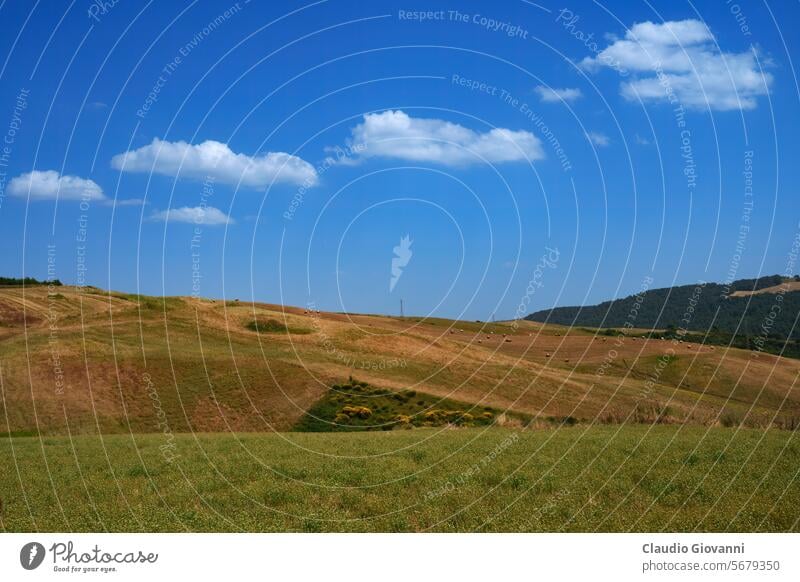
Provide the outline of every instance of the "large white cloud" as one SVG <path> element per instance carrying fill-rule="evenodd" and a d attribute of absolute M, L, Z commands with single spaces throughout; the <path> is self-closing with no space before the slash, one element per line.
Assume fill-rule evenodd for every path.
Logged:
<path fill-rule="evenodd" d="M 457 166 L 482 162 L 481 158 L 492 163 L 512 162 L 542 159 L 544 154 L 540 140 L 530 132 L 497 128 L 481 133 L 445 120 L 412 117 L 402 111 L 389 110 L 384 112 L 364 115 L 362 122 L 351 130 L 353 144 L 360 147 L 361 157 L 378 157 L 393 158 L 416 162 L 426 162 Z"/>
<path fill-rule="evenodd" d="M 754 50 L 737 53 L 724 53 L 716 46 L 714 36 L 705 24 L 696 19 L 658 23 L 648 22 L 638 23 L 625 33 L 625 38 L 616 40 L 594 57 L 586 57 L 581 64 L 588 68 L 606 66 L 630 72 L 639 76 L 621 84 L 622 95 L 631 100 L 669 100 L 671 91 L 682 105 L 693 108 L 710 108 L 718 110 L 752 109 L 757 106 L 757 97 L 768 93 L 773 79 L 771 74 L 761 72 Z"/>
<path fill-rule="evenodd" d="M 34 171 L 17 176 L 10 181 L 8 188 L 9 194 L 20 197 L 26 197 L 30 195 L 30 200 L 105 200 L 105 196 L 101 187 L 92 180 L 70 175 L 62 175 L 58 172 L 53 170 L 46 171 Z"/>
<path fill-rule="evenodd" d="M 161 221 L 189 223 L 199 225 L 214 226 L 232 224 L 235 222 L 232 218 L 217 208 L 208 206 L 199 206 L 195 207 L 188 207 L 172 208 L 167 210 L 156 212 L 151 216 L 151 220 Z"/>
<path fill-rule="evenodd" d="M 314 185 L 317 181 L 317 172 L 311 164 L 296 156 L 281 152 L 274 152 L 253 156 L 233 152 L 226 144 L 211 140 L 195 145 L 182 141 L 170 142 L 156 138 L 149 145 L 114 156 L 111 163 L 114 168 L 129 172 L 151 172 L 174 177 L 183 177 L 201 180 L 212 179 L 219 182 L 256 188 L 265 187 L 274 182 Z"/>
<path fill-rule="evenodd" d="M 568 102 L 574 101 L 583 96 L 581 90 L 577 88 L 557 88 L 540 85 L 534 88 L 535 92 L 539 95 L 541 101 L 548 103 L 565 101 Z"/>

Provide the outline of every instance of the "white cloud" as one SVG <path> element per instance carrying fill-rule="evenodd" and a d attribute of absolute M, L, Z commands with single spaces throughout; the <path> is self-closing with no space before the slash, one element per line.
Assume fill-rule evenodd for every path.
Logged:
<path fill-rule="evenodd" d="M 108 200 L 108 205 L 121 207 L 122 206 L 141 206 L 147 203 L 143 199 L 139 198 L 132 198 L 128 199 L 124 199 Z"/>
<path fill-rule="evenodd" d="M 568 102 L 574 101 L 583 96 L 579 88 L 556 88 L 539 85 L 534 89 L 539 96 L 541 101 L 549 103 L 565 101 Z"/>
<path fill-rule="evenodd" d="M 634 138 L 636 143 L 640 145 L 650 145 L 650 141 L 648 139 L 641 136 L 637 133 L 636 133 Z"/>
<path fill-rule="evenodd" d="M 384 112 L 364 115 L 363 121 L 351 130 L 353 144 L 361 146 L 360 156 L 393 158 L 416 162 L 428 162 L 456 166 L 482 162 L 481 158 L 491 163 L 513 162 L 542 159 L 544 154 L 540 140 L 530 132 L 497 128 L 481 133 L 448 121 L 437 119 L 414 118 L 401 111 L 388 110 Z"/>
<path fill-rule="evenodd" d="M 46 171 L 34 171 L 17 176 L 10 181 L 8 188 L 9 194 L 20 197 L 26 197 L 30 195 L 30 200 L 105 200 L 102 188 L 92 180 L 70 175 L 60 175 L 57 171 L 50 170 Z"/>
<path fill-rule="evenodd" d="M 609 145 L 610 141 L 609 137 L 601 133 L 591 131 L 586 134 L 588 139 L 596 146 L 605 147 Z"/>
<path fill-rule="evenodd" d="M 204 180 L 210 178 L 219 182 L 256 188 L 266 187 L 273 182 L 314 185 L 317 181 L 317 173 L 313 166 L 299 157 L 281 152 L 274 152 L 253 156 L 233 152 L 226 144 L 211 140 L 195 145 L 182 141 L 174 142 L 164 141 L 157 138 L 149 145 L 114 156 L 111 163 L 114 168 L 129 172 L 151 172 L 174 177 L 182 177 Z"/>
<path fill-rule="evenodd" d="M 195 207 L 190 207 L 172 208 L 167 210 L 155 212 L 151 217 L 151 220 L 159 221 L 178 222 L 210 226 L 226 225 L 236 223 L 233 219 L 217 208 L 208 206 L 206 207 L 199 206 Z"/>
<path fill-rule="evenodd" d="M 586 57 L 581 64 L 590 69 L 606 66 L 640 75 L 632 80 L 621 84 L 622 95 L 629 100 L 670 100 L 670 91 L 685 107 L 723 110 L 752 109 L 757 106 L 757 97 L 768 93 L 773 78 L 771 74 L 760 71 L 755 52 L 728 53 L 720 51 L 711 32 L 705 24 L 695 19 L 657 23 L 648 22 L 637 23 L 626 33 L 624 38 L 615 40 L 594 58 Z"/>

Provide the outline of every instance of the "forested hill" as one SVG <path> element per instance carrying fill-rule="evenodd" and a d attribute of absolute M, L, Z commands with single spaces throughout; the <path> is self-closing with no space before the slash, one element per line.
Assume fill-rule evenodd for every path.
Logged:
<path fill-rule="evenodd" d="M 751 347 L 751 339 L 760 337 L 776 341 L 800 338 L 800 330 L 793 328 L 800 306 L 800 277 L 787 278 L 776 275 L 756 279 L 740 280 L 728 285 L 710 283 L 649 290 L 640 294 L 606 302 L 593 306 L 557 308 L 536 312 L 527 316 L 528 320 L 566 325 L 599 328 L 615 328 L 630 327 L 650 329 L 666 329 L 675 328 L 704 333 L 710 330 L 721 341 L 736 335 L 736 345 L 744 343 L 743 347 Z M 693 312 L 687 316 L 687 309 L 693 304 Z"/>

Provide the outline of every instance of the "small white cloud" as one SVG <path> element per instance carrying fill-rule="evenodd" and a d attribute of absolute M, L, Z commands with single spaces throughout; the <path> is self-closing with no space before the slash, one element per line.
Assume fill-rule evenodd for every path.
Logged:
<path fill-rule="evenodd" d="M 114 156 L 111 161 L 112 167 L 125 172 L 151 172 L 174 177 L 183 177 L 200 180 L 212 180 L 233 185 L 241 184 L 247 187 L 262 188 L 276 182 L 313 185 L 317 183 L 317 173 L 312 165 L 299 157 L 284 152 L 274 152 L 253 156 L 233 152 L 225 143 L 209 140 L 193 146 L 183 141 L 173 142 L 165 141 L 155 138 L 151 144 Z"/>
<path fill-rule="evenodd" d="M 233 219 L 217 208 L 208 206 L 206 207 L 199 206 L 195 207 L 188 207 L 174 208 L 156 212 L 151 216 L 151 220 L 158 221 L 189 223 L 198 225 L 213 226 L 226 225 L 236 223 Z"/>
<path fill-rule="evenodd" d="M 549 103 L 559 102 L 563 101 L 570 102 L 574 101 L 582 97 L 582 92 L 577 88 L 556 88 L 540 85 L 534 89 L 539 96 L 541 101 Z"/>
<path fill-rule="evenodd" d="M 650 141 L 636 133 L 634 138 L 636 143 L 640 145 L 650 145 Z"/>
<path fill-rule="evenodd" d="M 485 162 L 496 163 L 544 159 L 544 152 L 540 140 L 530 132 L 497 128 L 481 133 L 445 120 L 412 117 L 402 111 L 389 110 L 384 112 L 364 115 L 363 121 L 351 130 L 352 143 L 359 146 L 360 156 L 364 158 L 377 157 L 392 158 L 416 162 L 428 162 L 454 166 Z"/>
<path fill-rule="evenodd" d="M 601 133 L 591 131 L 586 134 L 588 139 L 596 146 L 601 147 L 605 147 L 609 145 L 610 141 L 609 137 Z"/>
<path fill-rule="evenodd" d="M 60 175 L 57 171 L 49 170 L 47 171 L 34 171 L 17 176 L 10 181 L 8 188 L 9 194 L 19 197 L 28 197 L 32 200 L 89 200 L 94 201 L 106 199 L 100 186 L 92 180 L 70 175 Z"/>
<path fill-rule="evenodd" d="M 680 21 L 671 21 L 660 24 L 650 22 L 636 23 L 621 39 L 615 40 L 595 57 L 587 57 L 581 63 L 585 68 L 594 69 L 605 66 L 638 74 L 638 78 L 622 83 L 620 92 L 628 100 L 670 101 L 674 98 L 688 108 L 708 108 L 720 110 L 754 109 L 757 105 L 757 97 L 768 94 L 773 78 L 771 74 L 761 72 L 755 49 L 739 53 L 723 53 L 717 46 L 713 34 L 703 22 L 692 19 Z"/>
<path fill-rule="evenodd" d="M 144 200 L 140 198 L 133 198 L 129 199 L 125 199 L 107 200 L 107 204 L 110 206 L 116 206 L 120 207 L 127 206 L 141 206 L 146 204 Z"/>

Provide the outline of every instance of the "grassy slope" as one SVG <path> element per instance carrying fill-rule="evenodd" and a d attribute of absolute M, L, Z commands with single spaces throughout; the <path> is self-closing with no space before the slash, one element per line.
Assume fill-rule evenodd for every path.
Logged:
<path fill-rule="evenodd" d="M 713 425 L 720 418 L 746 419 L 756 424 L 800 416 L 800 393 L 795 383 L 800 371 L 800 362 L 766 355 L 755 358 L 744 350 L 725 350 L 652 340 L 595 337 L 590 333 L 522 321 L 517 329 L 508 324 L 491 324 L 325 313 L 313 315 L 296 308 L 181 298 L 151 298 L 89 290 L 81 295 L 66 285 L 49 299 L 46 288 L 0 288 L 0 433 L 68 434 L 159 431 L 165 423 L 174 433 L 289 430 L 335 384 L 352 375 L 382 389 L 411 389 L 431 396 L 533 416 L 625 419 L 644 404 L 669 411 L 671 421 Z M 247 328 L 254 321 L 284 320 L 287 327 L 301 333 L 256 332 Z M 59 356 L 66 387 L 61 395 L 54 384 L 53 352 Z M 670 347 L 676 351 L 654 385 L 647 388 L 661 357 Z M 49 343 L 48 317 L 56 314 L 55 342 Z"/>
<path fill-rule="evenodd" d="M 299 434 L 180 435 L 177 439 L 177 458 L 168 464 L 159 453 L 163 435 L 58 437 L 0 439 L 1 528 L 7 531 L 218 531 L 631 531 L 798 531 L 800 446 L 792 432 L 667 426 L 577 427 L 571 429 L 514 432 L 509 429 L 418 430 L 369 433 Z"/>

